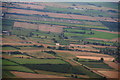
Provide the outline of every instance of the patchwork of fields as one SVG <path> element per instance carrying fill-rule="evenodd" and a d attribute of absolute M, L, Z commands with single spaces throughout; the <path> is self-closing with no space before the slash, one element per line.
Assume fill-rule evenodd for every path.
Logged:
<path fill-rule="evenodd" d="M 1 42 L 2 51 L 1 49 L 2 55 L 2 62 L 3 78 L 49 78 L 78 79 L 82 79 L 93 78 L 97 79 L 115 78 L 119 78 L 118 74 L 119 72 L 119 64 L 118 55 L 119 51 L 117 50 L 119 46 L 120 31 L 118 27 L 118 22 L 117 15 L 119 12 L 116 7 L 119 3 L 109 3 L 100 2 L 102 3 L 86 2 L 82 3 L 70 2 L 66 3 L 62 2 L 57 3 L 57 2 L 46 3 L 44 2 L 38 3 L 40 2 L 3 2 L 1 7 L 2 9 L 2 32 L 1 37 L 2 44 Z M 109 73 L 110 75 L 106 74 Z"/>

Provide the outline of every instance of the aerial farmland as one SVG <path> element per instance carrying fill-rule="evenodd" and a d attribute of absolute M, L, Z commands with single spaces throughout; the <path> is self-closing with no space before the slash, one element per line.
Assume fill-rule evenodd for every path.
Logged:
<path fill-rule="evenodd" d="M 120 31 L 118 26 L 119 22 L 118 16 L 120 12 L 118 8 L 119 3 L 115 2 L 96 2 L 98 3 L 92 2 L 49 2 L 3 2 L 1 7 L 2 9 L 2 14 L 1 18 L 2 22 L 2 34 L 0 39 L 2 40 L 1 46 L 2 48 L 1 53 L 2 51 L 2 56 L 0 56 L 2 59 L 2 77 L 5 78 L 46 78 L 49 80 L 50 78 L 71 79 L 86 79 L 91 78 L 102 79 L 113 78 L 118 79 L 119 77 L 118 75 L 120 72 L 119 49 L 118 51 L 119 47 L 120 41 L 119 43 L 120 35 L 119 37 Z"/>

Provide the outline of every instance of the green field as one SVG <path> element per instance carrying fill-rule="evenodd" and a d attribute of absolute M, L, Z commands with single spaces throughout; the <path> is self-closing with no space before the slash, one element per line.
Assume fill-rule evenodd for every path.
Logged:
<path fill-rule="evenodd" d="M 79 62 L 82 64 L 87 66 L 91 68 L 97 68 L 110 69 L 114 69 L 112 68 L 103 62 L 97 60 L 85 59 L 78 59 L 78 63 Z"/>
<path fill-rule="evenodd" d="M 14 71 L 27 72 L 33 73 L 35 72 L 30 69 L 21 65 L 18 63 L 17 63 L 14 61 L 6 59 L 3 59 L 2 62 L 3 65 L 2 66 L 3 71 Z"/>
<path fill-rule="evenodd" d="M 118 5 L 118 3 L 114 2 L 115 3 L 111 2 L 106 2 L 108 3 L 102 2 L 96 2 L 98 3 L 94 2 L 90 3 L 93 4 L 97 6 L 101 6 L 110 8 L 117 9 L 119 8 L 115 5 Z"/>
<path fill-rule="evenodd" d="M 20 64 L 68 64 L 64 61 L 59 59 L 25 59 L 15 58 L 10 59 L 12 60 L 19 63 Z"/>
<path fill-rule="evenodd" d="M 16 76 L 14 75 L 9 71 L 7 71 L 3 70 L 2 73 L 2 77 L 5 78 L 14 78 Z"/>
<path fill-rule="evenodd" d="M 18 50 L 16 48 L 10 47 L 2 47 L 2 50 Z"/>
<path fill-rule="evenodd" d="M 100 68 L 109 69 L 113 69 L 110 67 L 106 64 L 102 62 L 79 62 L 91 68 Z"/>
<path fill-rule="evenodd" d="M 2 61 L 2 65 L 16 65 L 17 67 L 18 64 L 14 62 L 4 59 Z"/>
<path fill-rule="evenodd" d="M 61 22 L 56 22 L 48 21 L 44 21 L 30 20 L 26 20 L 23 22 L 30 22 L 31 24 L 31 22 L 35 23 L 44 24 L 57 25 L 66 26 L 73 27 L 77 27 L 88 28 L 92 28 L 95 29 L 93 28 L 102 29 L 109 29 L 107 27 L 103 26 L 98 26 L 92 25 L 78 24 L 69 23 Z M 16 21 L 24 21 L 21 19 L 16 19 Z"/>
<path fill-rule="evenodd" d="M 71 54 L 66 52 L 67 53 L 63 52 L 57 52 L 57 56 L 68 59 L 74 58 L 75 56 Z"/>
<path fill-rule="evenodd" d="M 107 11 L 101 12 L 103 11 L 92 9 L 93 10 L 85 9 L 82 10 L 78 9 L 71 9 L 63 8 L 59 8 L 48 6 L 44 9 L 51 12 L 52 12 L 56 13 L 54 12 L 58 13 L 71 14 L 84 15 L 89 16 L 91 16 L 95 15 L 93 16 L 98 17 L 100 15 L 104 17 L 111 17 L 111 15 L 108 15 Z"/>
<path fill-rule="evenodd" d="M 75 29 L 71 30 L 68 29 L 68 32 L 63 33 L 66 35 L 64 36 L 70 36 L 68 37 L 72 36 L 76 36 L 80 37 L 81 35 L 81 37 L 90 38 L 96 38 L 109 39 L 113 39 L 118 37 L 118 35 L 116 34 L 104 32 L 97 31 L 93 31 L 79 30 L 73 30 Z M 95 34 L 90 34 L 92 35 L 88 34 L 80 34 L 76 32 L 87 32 L 85 33 L 93 32 Z M 73 32 L 75 33 L 70 33 Z"/>
<path fill-rule="evenodd" d="M 10 71 L 15 71 L 26 72 L 33 73 L 35 72 L 30 69 L 23 66 L 3 66 L 3 70 Z"/>

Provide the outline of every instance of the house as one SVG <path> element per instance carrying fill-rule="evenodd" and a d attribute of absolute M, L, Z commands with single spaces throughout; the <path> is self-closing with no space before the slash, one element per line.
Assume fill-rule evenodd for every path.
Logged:
<path fill-rule="evenodd" d="M 56 42 L 56 46 L 59 46 L 61 44 L 57 43 Z"/>
<path fill-rule="evenodd" d="M 9 31 L 8 31 L 2 31 L 2 35 L 8 35 L 9 37 L 10 33 Z"/>

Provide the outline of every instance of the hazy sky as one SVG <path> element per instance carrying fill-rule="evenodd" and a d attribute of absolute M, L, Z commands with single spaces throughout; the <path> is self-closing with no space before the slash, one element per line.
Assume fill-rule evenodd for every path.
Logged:
<path fill-rule="evenodd" d="M 1 1 L 5 1 L 5 2 L 7 1 L 12 2 L 10 1 L 19 2 L 23 1 L 28 2 L 116 2 L 120 1 L 120 0 L 0 0 Z"/>

